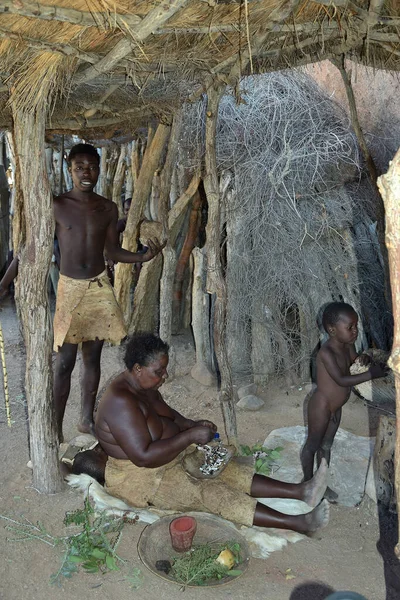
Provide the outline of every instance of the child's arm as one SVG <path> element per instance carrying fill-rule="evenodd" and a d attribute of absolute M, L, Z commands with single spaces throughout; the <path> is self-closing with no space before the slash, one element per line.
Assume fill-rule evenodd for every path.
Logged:
<path fill-rule="evenodd" d="M 355 386 L 375 378 L 383 377 L 387 375 L 387 370 L 378 365 L 372 365 L 366 372 L 354 375 L 344 374 L 338 364 L 335 357 L 332 352 L 325 348 L 320 350 L 321 356 L 321 360 L 330 376 L 337 385 L 348 388 Z"/>
<path fill-rule="evenodd" d="M 14 257 L 7 270 L 3 278 L 0 282 L 0 297 L 5 296 L 8 291 L 9 286 L 13 280 L 17 277 L 18 273 L 18 265 L 19 261 L 18 257 Z"/>

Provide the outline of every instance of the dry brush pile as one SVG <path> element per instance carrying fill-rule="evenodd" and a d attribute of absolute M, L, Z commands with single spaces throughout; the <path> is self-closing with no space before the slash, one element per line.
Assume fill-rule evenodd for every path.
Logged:
<path fill-rule="evenodd" d="M 387 342 L 386 304 L 384 300 L 382 263 L 373 221 L 375 193 L 365 180 L 356 138 L 344 113 L 313 81 L 301 73 L 291 71 L 246 78 L 241 83 L 239 101 L 232 95 L 225 95 L 220 102 L 217 135 L 217 151 L 225 219 L 221 248 L 226 260 L 226 276 L 228 287 L 228 337 L 229 353 L 234 373 L 252 373 L 256 381 L 264 381 L 274 373 L 290 373 L 293 378 L 308 376 L 311 354 L 319 339 L 317 317 L 322 306 L 329 301 L 342 300 L 351 303 L 363 318 L 359 343 L 366 347 L 373 338 L 383 348 Z M 182 157 L 201 155 L 197 149 L 203 144 L 204 105 L 200 104 L 186 110 Z"/>

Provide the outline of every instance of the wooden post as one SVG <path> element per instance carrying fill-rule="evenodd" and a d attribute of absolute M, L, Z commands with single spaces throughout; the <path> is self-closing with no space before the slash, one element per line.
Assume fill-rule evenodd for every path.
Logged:
<path fill-rule="evenodd" d="M 127 151 L 127 144 L 122 144 L 121 147 L 112 187 L 112 199 L 114 203 L 116 203 L 118 210 L 119 218 L 123 218 L 123 206 L 121 200 L 121 194 L 122 188 L 125 178 L 126 164 L 125 160 Z"/>
<path fill-rule="evenodd" d="M 62 489 L 62 481 L 58 460 L 58 446 L 52 408 L 52 366 L 51 362 L 52 342 L 52 326 L 48 301 L 47 284 L 49 267 L 53 249 L 54 225 L 52 196 L 46 172 L 44 138 L 45 132 L 46 112 L 45 105 L 32 110 L 23 111 L 16 109 L 12 104 L 14 124 L 14 143 L 16 163 L 16 183 L 23 193 L 26 230 L 26 239 L 20 251 L 19 275 L 17 281 L 17 290 L 26 348 L 26 373 L 25 382 L 29 421 L 30 454 L 33 466 L 33 485 L 39 492 L 54 493 Z"/>
<path fill-rule="evenodd" d="M 398 514 L 400 514 L 400 148 L 390 164 L 387 174 L 378 177 L 378 186 L 383 199 L 386 213 L 386 244 L 388 251 L 394 322 L 394 338 L 392 351 L 389 364 L 395 374 L 396 400 L 396 412 L 397 416 L 396 429 L 395 464 L 395 481 L 397 500 Z M 394 551 L 400 560 L 400 543 L 398 543 Z"/>
<path fill-rule="evenodd" d="M 123 238 L 123 248 L 133 252 L 137 251 L 137 230 L 151 190 L 151 186 L 154 173 L 158 166 L 159 160 L 170 131 L 170 125 L 159 124 L 153 138 L 151 145 L 147 147 L 137 182 L 134 190 L 131 207 L 128 215 L 125 232 Z M 123 312 L 127 325 L 131 320 L 131 313 L 130 290 L 132 278 L 132 268 L 130 264 L 118 263 L 115 276 L 115 290 L 117 298 Z"/>
<path fill-rule="evenodd" d="M 221 380 L 221 385 L 219 397 L 224 421 L 225 431 L 229 443 L 236 445 L 237 441 L 237 432 L 236 417 L 233 396 L 232 380 L 226 345 L 226 306 L 227 302 L 225 282 L 222 269 L 220 251 L 220 208 L 219 185 L 216 162 L 216 149 L 215 140 L 219 101 L 223 93 L 223 87 L 211 87 L 208 91 L 205 149 L 205 172 L 204 185 L 208 202 L 208 221 L 206 229 L 207 245 L 207 291 L 215 296 L 214 313 L 214 347 Z"/>

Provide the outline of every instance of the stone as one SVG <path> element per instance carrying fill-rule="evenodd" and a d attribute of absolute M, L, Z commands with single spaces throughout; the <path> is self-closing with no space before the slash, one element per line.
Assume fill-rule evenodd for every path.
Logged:
<path fill-rule="evenodd" d="M 361 501 L 365 492 L 365 485 L 369 465 L 373 455 L 374 438 L 358 436 L 339 428 L 333 444 L 332 450 L 329 480 L 328 484 L 338 495 L 338 503 L 347 506 L 357 506 Z M 302 472 L 300 460 L 300 452 L 306 439 L 306 430 L 302 425 L 274 430 L 268 436 L 263 445 L 268 448 L 283 447 L 280 458 L 276 460 L 276 465 L 271 475 L 274 478 L 288 482 L 300 482 L 302 478 Z M 297 508 L 298 512 L 309 512 L 303 509 L 308 506 L 298 500 L 284 500 L 284 509 L 280 500 L 272 502 L 268 499 L 267 505 L 283 512 L 289 512 L 289 505 L 294 504 L 293 510 Z"/>
<path fill-rule="evenodd" d="M 257 396 L 253 395 L 248 395 L 246 396 L 241 398 L 237 404 L 236 406 L 241 409 L 246 410 L 255 411 L 260 409 L 265 404 L 263 400 Z"/>
<path fill-rule="evenodd" d="M 257 391 L 257 384 L 253 383 L 251 383 L 239 387 L 237 391 L 238 396 L 239 400 L 240 400 L 245 397 L 251 395 L 256 395 Z"/>
<path fill-rule="evenodd" d="M 205 364 L 201 362 L 202 363 L 196 363 L 192 369 L 190 373 L 192 378 L 203 385 L 210 387 L 216 385 L 217 381 L 215 375 L 209 370 Z"/>

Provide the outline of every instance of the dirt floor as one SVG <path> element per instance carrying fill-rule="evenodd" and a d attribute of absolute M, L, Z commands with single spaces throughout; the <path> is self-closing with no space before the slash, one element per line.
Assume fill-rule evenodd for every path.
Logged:
<path fill-rule="evenodd" d="M 227 585 L 210 588 L 191 588 L 183 592 L 186 598 L 220 598 L 280 600 L 323 600 L 334 590 L 350 590 L 359 592 L 369 600 L 394 600 L 400 598 L 400 571 L 393 554 L 393 544 L 397 534 L 395 521 L 378 517 L 376 507 L 369 499 L 364 499 L 360 506 L 353 508 L 332 506 L 330 524 L 318 536 L 288 546 L 283 550 L 272 554 L 267 560 L 251 559 L 248 570 L 241 577 Z M 118 600 L 135 596 L 144 600 L 162 597 L 168 600 L 181 593 L 178 587 L 155 576 L 140 563 L 137 552 L 137 542 L 144 525 L 125 525 L 119 547 L 119 555 L 128 561 L 123 570 L 102 575 L 79 573 L 67 580 L 58 588 L 49 584 L 50 577 L 61 565 L 62 546 L 54 547 L 33 539 L 29 541 L 7 541 L 16 536 L 3 527 L 11 522 L 2 519 L 0 525 L 0 543 L 2 558 L 0 562 L 0 600 L 52 600 L 56 597 L 74 600 L 83 597 L 87 599 Z M 66 535 L 63 519 L 66 512 L 82 507 L 82 496 L 69 488 L 55 496 L 42 496 L 31 487 L 31 472 L 26 466 L 29 459 L 24 384 L 24 349 L 12 300 L 5 300 L 0 316 L 4 335 L 13 424 L 11 429 L 7 428 L 1 384 L 0 389 L 0 449 L 3 465 L 0 478 L 0 516 L 40 524 L 53 535 Z M 175 337 L 173 341 L 177 351 L 176 376 L 162 388 L 165 399 L 175 408 L 190 418 L 209 418 L 216 422 L 222 432 L 222 420 L 215 389 L 205 388 L 190 377 L 190 370 L 195 358 L 190 334 Z M 237 412 L 240 442 L 250 444 L 264 440 L 269 432 L 279 427 L 303 424 L 302 415 L 304 389 L 288 389 L 283 385 L 277 384 L 259 392 L 266 402 L 264 408 L 256 412 Z M 374 434 L 378 412 L 367 407 L 363 401 L 353 396 L 344 411 L 342 427 L 360 436 Z M 66 440 L 77 435 L 76 424 L 80 402 L 78 361 L 75 371 L 65 422 Z M 105 347 L 102 359 L 102 385 L 123 367 L 118 348 Z"/>

